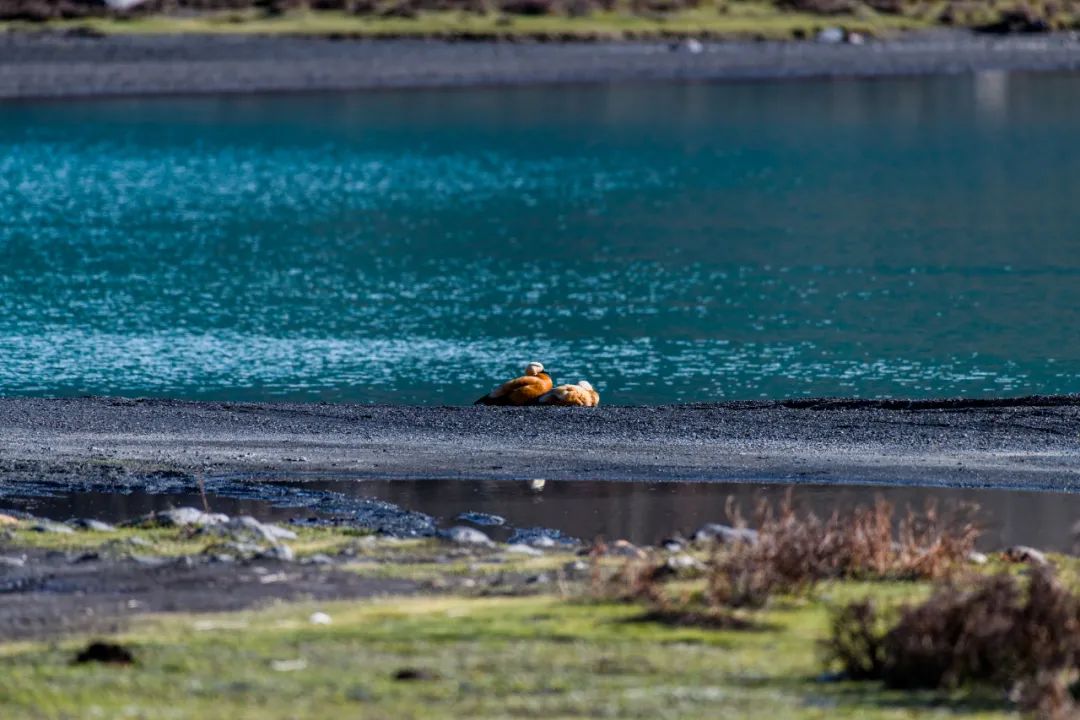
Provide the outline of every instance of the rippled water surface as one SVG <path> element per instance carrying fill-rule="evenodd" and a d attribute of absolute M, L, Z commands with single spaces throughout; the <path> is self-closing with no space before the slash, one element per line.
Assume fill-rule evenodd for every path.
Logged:
<path fill-rule="evenodd" d="M 832 394 L 871 396 L 990 395 L 1080 391 L 1080 76 L 993 76 L 795 83 L 414 91 L 322 96 L 135 100 L 0 106 L 0 393 L 10 395 L 138 394 L 227 399 L 341 400 L 404 403 L 466 403 L 532 358 L 545 361 L 560 380 L 591 379 L 611 403 L 635 403 Z"/>

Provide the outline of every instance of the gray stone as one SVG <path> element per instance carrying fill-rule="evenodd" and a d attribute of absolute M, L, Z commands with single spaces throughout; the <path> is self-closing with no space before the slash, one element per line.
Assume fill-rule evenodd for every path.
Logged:
<path fill-rule="evenodd" d="M 647 555 L 644 551 L 628 541 L 624 539 L 619 539 L 607 546 L 606 555 L 641 559 Z"/>
<path fill-rule="evenodd" d="M 843 29 L 838 27 L 827 27 L 818 32 L 816 38 L 817 42 L 825 44 L 838 44 L 844 42 L 845 38 L 845 34 Z"/>
<path fill-rule="evenodd" d="M 286 562 L 290 562 L 294 560 L 295 556 L 291 548 L 283 544 L 275 544 L 261 551 L 257 557 L 265 559 L 273 559 Z"/>
<path fill-rule="evenodd" d="M 228 516 L 223 514 L 207 513 L 191 507 L 182 507 L 154 513 L 144 519 L 147 523 L 164 527 L 189 527 L 194 526 L 203 527 L 223 523 L 229 520 Z"/>
<path fill-rule="evenodd" d="M 721 524 L 712 523 L 702 526 L 694 535 L 694 541 L 699 542 L 716 541 L 724 544 L 740 542 L 751 544 L 756 544 L 758 537 L 757 531 L 747 528 L 737 528 Z"/>
<path fill-rule="evenodd" d="M 248 530 L 272 542 L 283 540 L 297 540 L 297 534 L 293 531 L 273 524 L 263 523 L 250 516 L 239 516 L 228 520 L 218 526 L 231 530 L 237 530 L 241 531 Z"/>
<path fill-rule="evenodd" d="M 559 546 L 571 547 L 580 545 L 580 541 L 575 538 L 565 535 L 557 529 L 542 527 L 533 527 L 531 528 L 517 528 L 507 541 L 511 544 L 522 543 L 535 547 L 547 548 Z"/>
<path fill-rule="evenodd" d="M 686 544 L 685 541 L 680 538 L 665 538 L 660 544 L 662 548 L 670 552 L 678 552 L 684 548 Z"/>
<path fill-rule="evenodd" d="M 455 526 L 448 530 L 439 532 L 439 537 L 447 541 L 458 544 L 469 545 L 477 545 L 489 547 L 495 545 L 490 537 L 481 531 L 474 528 L 463 526 Z"/>
<path fill-rule="evenodd" d="M 19 568 L 24 567 L 26 563 L 26 557 L 24 556 L 19 557 L 11 556 L 0 556 L 0 567 Z"/>
<path fill-rule="evenodd" d="M 504 549 L 506 553 L 522 555 L 535 557 L 538 556 L 543 556 L 543 552 L 538 549 L 522 543 L 508 544 Z"/>
<path fill-rule="evenodd" d="M 1026 546 L 1019 545 L 1010 547 L 1004 551 L 1005 558 L 1011 562 L 1022 563 L 1026 563 L 1043 566 L 1048 565 L 1049 561 L 1044 553 L 1036 549 Z"/>
<path fill-rule="evenodd" d="M 38 521 L 29 528 L 33 531 L 47 533 L 73 534 L 74 530 L 69 526 L 59 523 L 48 521 Z"/>
<path fill-rule="evenodd" d="M 666 566 L 677 573 L 681 571 L 704 571 L 705 565 L 695 558 L 687 554 L 677 554 L 668 558 L 666 562 Z"/>
<path fill-rule="evenodd" d="M 268 544 L 275 545 L 285 539 L 296 539 L 297 535 L 292 531 L 275 525 L 262 523 L 250 516 L 241 516 L 228 519 L 223 522 L 202 526 L 197 531 L 198 535 L 217 537 L 236 543 L 262 545 Z"/>
<path fill-rule="evenodd" d="M 79 518 L 68 521 L 68 524 L 75 528 L 99 532 L 109 532 L 114 530 L 115 526 L 98 520 L 87 518 Z"/>
<path fill-rule="evenodd" d="M 334 559 L 325 554 L 319 553 L 318 554 L 314 554 L 304 559 L 302 564 L 321 565 L 330 565 L 334 563 Z"/>
<path fill-rule="evenodd" d="M 583 574 L 589 570 L 589 565 L 585 562 L 581 560 L 575 560 L 565 564 L 563 567 L 563 572 L 569 576 L 573 576 Z"/>

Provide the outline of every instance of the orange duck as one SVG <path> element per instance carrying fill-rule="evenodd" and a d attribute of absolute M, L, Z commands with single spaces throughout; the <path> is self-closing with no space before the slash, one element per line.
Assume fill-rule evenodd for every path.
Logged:
<path fill-rule="evenodd" d="M 537 399 L 552 389 L 553 383 L 552 378 L 545 372 L 542 364 L 538 362 L 531 362 L 525 368 L 523 376 L 508 381 L 478 400 L 473 404 L 480 405 L 519 406 L 534 404 Z"/>
<path fill-rule="evenodd" d="M 539 397 L 536 402 L 541 405 L 578 406 L 583 407 L 594 407 L 599 405 L 599 394 L 589 382 L 582 380 L 577 385 L 569 384 L 559 386 Z"/>

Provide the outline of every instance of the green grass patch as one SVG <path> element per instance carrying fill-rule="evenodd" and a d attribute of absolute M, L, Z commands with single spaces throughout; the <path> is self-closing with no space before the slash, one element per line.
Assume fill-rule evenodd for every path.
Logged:
<path fill-rule="evenodd" d="M 73 553 L 91 551 L 125 553 L 153 556 L 174 556 L 197 555 L 221 543 L 222 539 L 211 534 L 201 535 L 188 528 L 118 528 L 109 532 L 79 531 L 71 533 L 39 532 L 29 529 L 31 523 L 23 523 L 8 530 L 0 540 L 0 549 L 6 551 L 19 548 L 50 550 Z M 367 534 L 351 530 L 331 528 L 289 528 L 298 534 L 297 539 L 285 541 L 299 557 L 320 553 L 333 554 L 347 547 L 363 548 L 372 544 L 359 541 Z"/>
<path fill-rule="evenodd" d="M 307 717 L 417 718 L 477 717 L 762 718 L 896 718 L 958 714 L 973 718 L 1006 717 L 999 699 L 888 692 L 873 684 L 823 683 L 817 642 L 827 631 L 828 603 L 821 599 L 785 602 L 760 614 L 763 630 L 716 631 L 638 622 L 642 610 L 634 605 L 570 601 L 551 597 L 497 598 L 424 597 L 370 602 L 285 605 L 260 611 L 210 616 L 169 616 L 145 619 L 117 639 L 133 648 L 137 662 L 134 667 L 76 666 L 69 662 L 84 640 L 0 646 L 0 716 L 7 718 L 140 717 L 169 718 L 284 718 Z M 898 599 L 922 591 L 916 585 L 840 583 L 829 587 L 821 596 L 848 597 L 868 593 Z M 316 609 L 333 617 L 329 626 L 310 624 L 308 617 Z M 419 670 L 427 679 L 406 681 L 394 678 L 403 669 Z"/>

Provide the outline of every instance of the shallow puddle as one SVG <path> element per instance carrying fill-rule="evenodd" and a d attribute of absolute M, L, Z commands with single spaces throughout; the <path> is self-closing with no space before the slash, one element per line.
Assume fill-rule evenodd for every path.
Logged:
<path fill-rule="evenodd" d="M 725 505 L 731 497 L 748 517 L 760 497 L 780 502 L 790 486 L 775 484 L 738 483 L 546 481 L 541 488 L 534 483 L 512 481 L 308 479 L 208 479 L 208 503 L 212 510 L 229 514 L 248 514 L 271 520 L 354 516 L 362 499 L 378 499 L 433 516 L 441 526 L 454 525 L 462 513 L 485 513 L 505 518 L 505 524 L 484 527 L 496 539 L 506 539 L 514 528 L 547 527 L 578 538 L 625 538 L 637 543 L 653 543 L 675 532 L 690 533 L 705 523 L 726 521 Z M 1013 544 L 1027 544 L 1051 550 L 1071 550 L 1073 524 L 1080 519 L 1080 494 L 1035 491 L 836 485 L 799 485 L 791 488 L 796 504 L 822 515 L 872 503 L 880 495 L 901 511 L 910 506 L 919 510 L 931 499 L 943 510 L 968 502 L 979 505 L 978 517 L 985 528 L 982 546 L 991 549 Z M 66 492 L 58 485 L 45 492 L 37 485 L 24 493 L 9 488 L 0 505 L 55 519 L 87 516 L 115 523 L 164 508 L 186 505 L 200 507 L 203 499 L 195 492 L 152 493 L 140 490 L 125 493 L 94 491 Z"/>

